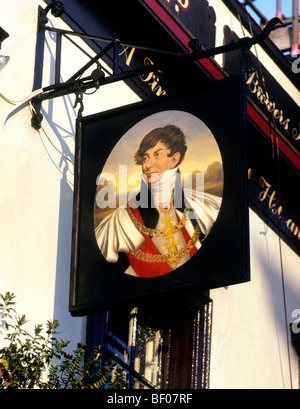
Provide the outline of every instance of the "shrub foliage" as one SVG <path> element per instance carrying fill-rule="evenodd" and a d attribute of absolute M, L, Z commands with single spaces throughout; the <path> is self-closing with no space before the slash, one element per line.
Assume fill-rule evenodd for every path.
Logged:
<path fill-rule="evenodd" d="M 2 336 L 4 345 L 0 350 L 0 389 L 99 389 L 104 388 L 119 389 L 126 388 L 124 369 L 111 359 L 104 359 L 105 354 L 100 346 L 87 347 L 85 343 L 78 343 L 72 354 L 65 351 L 70 341 L 57 340 L 59 323 L 57 319 L 47 321 L 45 328 L 40 324 L 34 326 L 33 334 L 28 332 L 25 325 L 28 321 L 25 315 L 19 316 L 14 308 L 15 304 L 15 294 L 7 291 L 4 295 L 0 294 L 0 332 Z"/>

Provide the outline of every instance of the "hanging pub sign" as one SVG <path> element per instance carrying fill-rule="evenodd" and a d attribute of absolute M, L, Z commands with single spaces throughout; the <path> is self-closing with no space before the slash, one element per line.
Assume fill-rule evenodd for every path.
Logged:
<path fill-rule="evenodd" d="M 240 95 L 240 77 L 233 77 L 210 85 L 144 102 L 134 104 L 79 119 L 77 123 L 71 281 L 70 310 L 74 316 L 107 309 L 114 305 L 126 302 L 134 305 L 146 297 L 158 297 L 167 293 L 213 288 L 243 282 L 249 280 L 248 209 L 247 185 L 246 142 L 242 118 L 243 105 Z"/>

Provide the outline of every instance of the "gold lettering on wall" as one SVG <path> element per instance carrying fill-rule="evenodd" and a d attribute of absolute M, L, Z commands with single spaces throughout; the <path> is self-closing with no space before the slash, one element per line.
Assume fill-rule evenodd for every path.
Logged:
<path fill-rule="evenodd" d="M 298 125 L 298 129 L 294 126 L 291 130 L 291 119 L 285 116 L 284 111 L 278 107 L 277 107 L 275 102 L 270 100 L 270 97 L 267 91 L 265 93 L 262 87 L 259 82 L 259 76 L 256 70 L 247 78 L 246 84 L 248 85 L 249 90 L 252 94 L 256 95 L 257 100 L 267 108 L 268 112 L 270 112 L 273 116 L 283 128 L 286 131 L 290 134 L 293 140 L 298 141 L 300 140 L 300 122 Z"/>
<path fill-rule="evenodd" d="M 174 6 L 174 8 L 177 14 L 179 14 L 181 10 L 187 13 L 190 7 L 190 0 L 163 0 L 165 4 L 167 4 L 170 8 L 173 4 Z"/>
<path fill-rule="evenodd" d="M 166 91 L 162 89 L 162 87 L 158 84 L 160 80 L 159 76 L 153 72 L 151 72 L 145 76 L 141 75 L 140 77 L 142 81 L 148 83 L 148 84 L 153 92 L 158 96 L 165 95 Z M 144 61 L 144 66 L 149 66 L 154 65 L 153 61 L 150 58 L 146 57 Z M 159 70 L 156 72 L 161 73 L 163 72 Z"/>
<path fill-rule="evenodd" d="M 300 230 L 299 226 L 298 226 L 294 223 L 292 219 L 288 219 L 286 222 L 286 226 L 289 231 L 296 237 L 300 240 Z"/>
<path fill-rule="evenodd" d="M 130 66 L 134 53 L 136 49 L 134 48 L 124 47 L 123 51 L 120 54 L 119 52 L 119 56 L 122 56 L 124 53 L 126 61 L 125 62 L 127 66 Z"/>
<path fill-rule="evenodd" d="M 284 212 L 283 206 L 279 203 L 278 194 L 271 184 L 267 181 L 265 177 L 261 176 L 259 179 L 259 183 L 261 190 L 258 195 L 259 202 L 265 202 L 267 206 L 268 211 L 279 219 L 283 218 Z M 283 222 L 282 226 L 287 229 L 287 234 L 293 234 L 300 242 L 300 227 L 290 218 Z M 253 171 L 250 167 L 248 170 L 248 180 L 253 176 Z"/>
<path fill-rule="evenodd" d="M 278 216 L 278 218 L 281 218 L 282 210 L 283 210 L 281 205 L 279 205 L 277 196 L 277 192 L 274 190 L 272 190 L 272 186 L 268 183 L 264 177 L 261 177 L 259 181 L 260 185 L 264 190 L 261 191 L 259 195 L 259 200 L 262 202 L 266 200 L 268 204 L 268 208 L 272 213 L 273 214 Z"/>
<path fill-rule="evenodd" d="M 247 79 L 246 83 L 248 86 L 249 90 L 252 94 L 256 94 L 256 97 L 261 104 L 265 105 L 267 109 L 285 130 L 288 131 L 289 129 L 291 119 L 285 117 L 283 110 L 277 107 L 275 102 L 270 101 L 270 97 L 267 91 L 264 92 L 262 87 L 259 83 L 259 77 L 257 71 L 254 71 Z"/>
<path fill-rule="evenodd" d="M 166 95 L 166 90 L 159 84 L 160 80 L 160 74 L 164 74 L 163 73 L 160 69 L 155 72 L 151 72 L 147 74 L 143 75 L 139 77 L 141 81 L 148 84 L 152 92 L 157 96 Z M 129 68 L 131 64 L 136 50 L 135 48 L 123 47 L 122 53 L 121 51 L 118 56 L 124 56 L 125 58 L 125 63 Z M 151 66 L 150 67 L 154 65 L 154 62 L 148 57 L 147 56 L 144 60 L 144 66 L 147 67 Z"/>

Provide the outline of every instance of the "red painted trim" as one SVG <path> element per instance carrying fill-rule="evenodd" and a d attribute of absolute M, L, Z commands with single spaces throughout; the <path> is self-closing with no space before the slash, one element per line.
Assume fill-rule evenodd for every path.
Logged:
<path fill-rule="evenodd" d="M 272 135 L 271 131 L 270 127 L 268 123 L 255 109 L 248 101 L 247 106 L 247 113 L 250 118 L 254 121 L 265 134 L 265 135 L 271 139 Z M 278 147 L 283 154 L 295 165 L 297 169 L 300 169 L 300 159 L 298 155 L 287 145 L 279 135 L 273 133 L 273 136 L 277 136 L 277 141 Z"/>
<path fill-rule="evenodd" d="M 225 78 L 225 74 L 209 59 L 207 58 L 205 59 L 203 59 L 199 60 L 199 61 L 206 70 L 217 80 Z"/>
<path fill-rule="evenodd" d="M 248 115 L 259 127 L 268 137 L 271 137 L 270 131 L 270 127 L 269 125 L 264 119 L 255 109 L 248 101 L 247 103 L 247 113 Z"/>
<path fill-rule="evenodd" d="M 160 4 L 155 0 L 144 0 L 144 2 L 153 12 L 167 27 L 186 48 L 189 48 L 188 44 L 191 38 L 184 30 Z M 278 146 L 282 153 L 295 165 L 298 170 L 300 170 L 300 159 L 298 155 L 285 143 L 281 137 L 277 135 L 277 140 Z M 270 138 L 270 129 L 268 124 L 262 116 L 247 102 L 247 112 L 250 118 L 254 120 L 261 130 Z M 199 60 L 199 63 L 217 80 L 221 79 L 225 77 L 224 73 L 213 63 L 209 58 Z"/>
<path fill-rule="evenodd" d="M 144 3 L 148 5 L 148 6 L 154 13 L 170 30 L 181 42 L 183 44 L 188 48 L 188 42 L 192 39 L 185 32 L 177 23 L 171 16 L 160 4 L 155 1 L 151 0 L 144 0 Z"/>
<path fill-rule="evenodd" d="M 183 29 L 161 5 L 154 0 L 143 0 L 154 13 L 168 28 L 183 45 L 189 50 L 188 44 L 192 37 L 187 34 Z M 207 58 L 199 60 L 199 63 L 216 79 L 221 79 L 225 77 L 224 73 L 220 71 L 210 59 Z"/>

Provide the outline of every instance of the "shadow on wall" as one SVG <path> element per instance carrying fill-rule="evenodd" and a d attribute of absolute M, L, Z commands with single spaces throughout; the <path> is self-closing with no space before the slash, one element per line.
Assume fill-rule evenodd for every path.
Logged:
<path fill-rule="evenodd" d="M 76 346 L 77 342 L 85 342 L 85 325 L 80 318 L 72 318 L 69 312 L 69 299 L 70 277 L 71 253 L 72 229 L 73 195 L 73 191 L 66 179 L 67 177 L 68 165 L 64 164 L 63 177 L 60 183 L 60 198 L 59 215 L 58 234 L 57 249 L 56 272 L 54 308 L 54 317 L 58 318 L 61 324 L 60 331 L 63 339 L 71 338 L 72 347 Z"/>
<path fill-rule="evenodd" d="M 190 1 L 190 7 L 188 13 L 180 12 L 179 18 L 186 26 L 191 33 L 193 33 L 193 37 L 197 38 L 205 49 L 215 48 L 216 42 L 216 14 L 214 8 L 210 6 L 208 0 L 199 0 L 195 2 Z M 172 7 L 176 7 L 176 2 L 173 2 Z M 177 10 L 181 9 L 177 5 Z M 174 11 L 175 16 L 177 17 L 176 12 Z"/>
<path fill-rule="evenodd" d="M 291 340 L 290 325 L 294 319 L 291 314 L 293 312 L 289 310 L 288 301 L 290 301 L 290 308 L 292 307 L 292 303 L 299 299 L 299 293 L 295 287 L 288 281 L 285 272 L 281 238 L 266 225 L 264 231 L 259 231 L 260 237 L 259 242 L 261 246 L 257 246 L 254 253 L 264 273 L 262 276 L 265 283 L 265 287 L 268 291 L 266 298 L 271 302 L 271 309 L 274 314 L 274 320 L 275 330 L 280 358 L 282 381 L 285 388 L 297 387 L 298 385 L 293 385 L 292 372 L 290 366 L 293 366 L 293 351 L 293 347 L 290 342 Z M 287 381 L 287 376 L 289 376 L 289 384 L 285 385 Z M 284 338 L 284 345 L 281 343 Z M 263 236 L 266 240 L 261 240 Z M 291 372 L 287 373 L 287 368 Z M 298 308 L 295 304 L 294 308 Z M 295 367 L 298 367 L 297 362 Z"/>
<path fill-rule="evenodd" d="M 64 112 L 66 116 L 65 127 L 56 123 L 53 113 L 53 99 L 49 103 L 47 113 L 43 108 L 41 111 L 45 119 L 51 126 L 50 134 L 51 143 L 45 137 L 44 131 L 40 129 L 40 136 L 45 149 L 54 167 L 61 173 L 59 203 L 57 250 L 54 305 L 54 317 L 58 319 L 61 324 L 59 330 L 61 339 L 72 339 L 69 348 L 76 348 L 77 342 L 85 342 L 85 319 L 71 317 L 69 310 L 69 296 L 71 255 L 72 229 L 73 203 L 74 154 L 71 150 L 70 146 L 74 146 L 74 141 L 76 114 L 73 108 L 70 97 L 63 97 L 63 102 L 65 107 Z M 58 151 L 61 157 L 57 160 Z"/>

